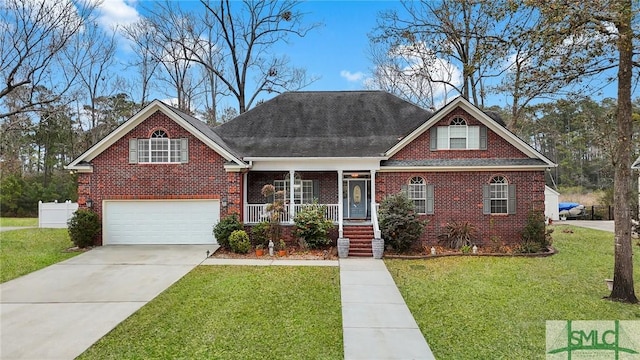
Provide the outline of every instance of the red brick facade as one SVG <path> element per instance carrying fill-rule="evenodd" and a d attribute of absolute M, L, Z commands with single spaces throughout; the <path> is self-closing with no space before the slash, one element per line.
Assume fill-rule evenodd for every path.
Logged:
<path fill-rule="evenodd" d="M 92 199 L 95 211 L 102 217 L 102 201 L 117 199 L 220 199 L 227 197 L 227 208 L 221 207 L 221 216 L 231 213 L 241 213 L 242 203 L 242 173 L 226 172 L 224 168 L 225 159 L 175 122 L 160 112 L 156 112 L 92 160 L 93 173 L 80 173 L 78 177 L 78 193 L 80 206 L 85 206 L 87 199 Z M 147 163 L 129 164 L 129 138 L 149 138 L 154 131 L 159 129 L 164 130 L 170 138 L 187 138 L 189 147 L 189 162 L 181 164 L 153 164 Z"/>
<path fill-rule="evenodd" d="M 534 209 L 544 211 L 544 199 L 545 179 L 543 170 L 537 171 L 481 171 L 443 172 L 423 172 L 379 173 L 376 178 L 376 201 L 380 202 L 386 194 L 392 194 L 400 192 L 403 185 L 408 184 L 411 178 L 415 176 L 422 177 L 427 184 L 434 184 L 434 215 L 424 215 L 429 222 L 422 240 L 428 244 L 436 244 L 437 236 L 449 221 L 468 221 L 476 225 L 483 245 L 489 245 L 492 238 L 510 245 L 520 241 L 519 233 L 525 225 L 529 211 Z M 448 159 L 487 158 L 527 158 L 527 156 L 506 140 L 487 128 L 487 150 L 430 150 L 430 130 L 426 131 L 392 157 L 391 160 Z M 503 175 L 509 183 L 516 186 L 516 213 L 511 215 L 483 215 L 483 184 L 489 184 L 493 176 Z M 456 108 L 433 126 L 448 126 L 453 117 L 462 117 L 471 126 L 482 124 L 461 108 Z"/>
<path fill-rule="evenodd" d="M 79 204 L 85 207 L 86 199 L 92 199 L 94 210 L 101 216 L 103 200 L 127 199 L 226 199 L 227 207 L 221 207 L 221 216 L 233 213 L 242 215 L 244 200 L 243 174 L 239 172 L 227 172 L 224 167 L 226 160 L 219 154 L 158 110 L 92 160 L 93 173 L 80 173 L 78 177 Z M 519 234 L 525 225 L 529 210 L 544 210 L 544 171 L 510 171 L 400 172 L 385 172 L 383 167 L 376 175 L 376 201 L 380 202 L 388 194 L 398 193 L 415 176 L 422 177 L 427 184 L 434 184 L 434 215 L 424 215 L 429 222 L 422 240 L 428 244 L 436 244 L 437 236 L 449 221 L 469 221 L 476 225 L 481 239 L 481 245 L 491 245 L 492 240 L 507 244 L 513 244 L 519 241 Z M 487 130 L 487 150 L 430 150 L 430 130 L 426 131 L 393 156 L 391 160 L 490 158 L 514 159 L 529 157 L 495 132 Z M 189 147 L 189 162 L 176 164 L 129 164 L 129 138 L 148 139 L 155 130 L 164 130 L 170 138 L 187 138 Z M 515 185 L 517 201 L 516 212 L 510 215 L 483 215 L 483 185 L 488 184 L 494 176 L 504 176 L 510 185 Z M 314 180 L 318 186 L 319 203 L 330 204 L 338 203 L 338 171 L 308 172 L 297 172 L 303 180 Z M 260 193 L 262 186 L 277 179 L 284 180 L 288 171 L 275 172 L 248 172 L 247 177 L 247 187 L 246 202 L 251 204 L 262 203 L 266 200 Z M 433 126 L 447 126 L 454 116 L 464 117 L 468 125 L 483 125 L 464 110 L 458 107 Z"/>
<path fill-rule="evenodd" d="M 526 172 L 427 172 L 379 173 L 376 178 L 376 198 L 378 202 L 382 200 L 386 194 L 400 193 L 402 185 L 408 184 L 412 177 L 419 176 L 423 178 L 427 184 L 434 184 L 434 214 L 424 216 L 429 222 L 421 240 L 430 245 L 435 245 L 437 241 L 437 236 L 449 221 L 469 221 L 477 227 L 482 245 L 491 245 L 491 237 L 499 237 L 499 241 L 510 245 L 520 241 L 519 233 L 525 225 L 529 211 L 533 209 L 544 211 L 544 173 L 540 171 L 528 171 Z M 516 214 L 510 215 L 483 215 L 483 201 L 482 186 L 490 182 L 491 178 L 497 175 L 504 176 L 510 183 L 516 185 Z"/>

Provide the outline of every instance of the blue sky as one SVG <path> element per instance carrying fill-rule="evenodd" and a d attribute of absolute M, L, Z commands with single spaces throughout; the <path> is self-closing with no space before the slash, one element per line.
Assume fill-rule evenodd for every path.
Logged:
<path fill-rule="evenodd" d="M 313 0 L 302 3 L 299 9 L 305 14 L 305 23 L 322 23 L 321 27 L 313 30 L 303 38 L 290 38 L 289 43 L 278 46 L 276 50 L 287 55 L 294 66 L 306 68 L 308 75 L 320 77 L 316 81 L 303 90 L 354 90 L 365 89 L 363 82 L 371 73 L 372 63 L 368 57 L 369 43 L 368 34 L 375 28 L 377 16 L 380 11 L 391 9 L 401 9 L 401 4 L 397 1 L 327 1 Z M 100 7 L 100 21 L 105 27 L 130 23 L 138 19 L 140 15 L 141 4 L 136 0 L 105 0 Z M 487 99 L 486 105 L 507 106 L 508 99 L 502 96 Z M 197 1 L 184 1 L 180 4 L 186 8 L 191 6 L 201 8 Z M 615 97 L 615 86 L 609 86 L 603 96 Z M 231 98 L 224 102 L 234 107 L 237 105 Z M 123 50 L 119 55 L 121 59 L 127 56 L 127 52 Z M 276 94 L 265 94 L 263 98 L 271 98 Z M 163 98 L 159 93 L 155 97 Z"/>

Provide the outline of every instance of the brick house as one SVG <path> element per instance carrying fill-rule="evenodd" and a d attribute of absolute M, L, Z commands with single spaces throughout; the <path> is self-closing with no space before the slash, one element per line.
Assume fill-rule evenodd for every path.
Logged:
<path fill-rule="evenodd" d="M 448 221 L 469 221 L 475 224 L 485 244 L 496 237 L 507 243 L 517 242 L 530 210 L 544 210 L 545 170 L 556 165 L 506 129 L 503 125 L 462 98 L 455 99 L 434 114 L 383 91 L 338 91 L 333 92 L 291 92 L 280 95 L 222 125 L 211 128 L 199 120 L 159 101 L 154 101 L 72 162 L 68 167 L 78 173 L 78 201 L 81 207 L 91 206 L 103 219 L 102 244 L 213 243 L 212 226 L 223 216 L 236 212 L 246 225 L 256 224 L 265 217 L 265 199 L 260 192 L 263 185 L 271 184 L 286 194 L 287 210 L 282 219 L 284 224 L 290 224 L 297 211 L 314 200 L 327 205 L 327 216 L 335 222 L 338 236 L 355 236 L 353 225 L 366 226 L 372 238 L 378 230 L 376 206 L 386 195 L 405 191 L 414 202 L 417 211 L 429 220 L 422 241 L 435 244 L 437 235 Z"/>

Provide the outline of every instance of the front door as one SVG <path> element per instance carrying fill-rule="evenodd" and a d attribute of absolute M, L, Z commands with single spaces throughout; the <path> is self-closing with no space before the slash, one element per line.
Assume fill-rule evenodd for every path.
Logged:
<path fill-rule="evenodd" d="M 368 205 L 367 198 L 367 180 L 351 180 L 348 182 L 349 186 L 349 195 L 348 204 L 349 210 L 348 217 L 354 219 L 365 219 L 367 216 L 367 209 Z"/>

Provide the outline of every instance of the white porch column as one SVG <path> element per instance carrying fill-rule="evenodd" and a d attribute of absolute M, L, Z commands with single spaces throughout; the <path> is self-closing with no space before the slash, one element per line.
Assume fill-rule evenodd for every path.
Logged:
<path fill-rule="evenodd" d="M 338 170 L 338 216 L 339 234 L 339 238 L 343 238 L 343 182 L 343 170 Z"/>
<path fill-rule="evenodd" d="M 295 187 L 294 189 L 295 181 L 295 170 L 289 170 L 289 177 L 290 181 L 289 186 L 290 191 L 289 198 L 289 209 L 290 217 L 289 222 L 293 224 L 293 219 L 295 215 Z"/>
<path fill-rule="evenodd" d="M 373 170 L 370 170 L 371 196 L 371 205 L 370 203 L 371 208 L 372 220 L 375 215 L 376 222 L 374 230 L 374 237 L 376 238 L 380 238 L 381 236 L 380 232 L 378 228 L 377 220 L 376 197 L 375 179 L 376 175 L 376 170 L 371 169 Z"/>
<path fill-rule="evenodd" d="M 245 223 L 248 215 L 248 183 L 247 185 L 248 177 L 248 172 L 246 172 L 242 175 L 243 177 L 243 187 L 242 191 L 243 191 L 242 197 L 243 197 L 242 219 L 241 218 L 242 223 Z"/>

